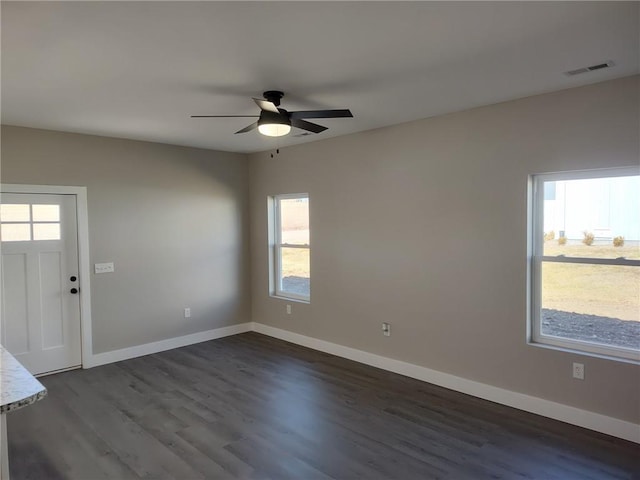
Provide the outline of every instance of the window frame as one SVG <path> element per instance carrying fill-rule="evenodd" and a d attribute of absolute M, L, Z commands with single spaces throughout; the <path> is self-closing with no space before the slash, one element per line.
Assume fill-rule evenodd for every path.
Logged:
<path fill-rule="evenodd" d="M 609 346 L 576 339 L 564 338 L 541 334 L 542 290 L 542 262 L 557 262 L 562 263 L 631 266 L 640 267 L 640 260 L 633 260 L 622 258 L 598 258 L 578 257 L 544 256 L 544 182 L 555 181 L 634 176 L 640 175 L 640 169 L 636 167 L 619 167 L 604 169 L 572 171 L 529 175 L 529 273 L 528 278 L 529 282 L 528 295 L 529 300 L 527 338 L 529 344 L 594 356 L 635 363 L 640 363 L 640 350 L 616 346 Z"/>
<path fill-rule="evenodd" d="M 310 303 L 311 293 L 308 296 L 282 290 L 282 248 L 290 248 L 305 249 L 309 251 L 309 260 L 311 257 L 311 241 L 309 238 L 309 243 L 303 245 L 282 243 L 281 232 L 281 209 L 280 204 L 281 200 L 296 199 L 305 199 L 309 202 L 309 193 L 290 193 L 273 195 L 268 197 L 269 217 L 269 237 L 270 251 L 269 260 L 270 280 L 269 285 L 270 295 L 273 297 L 306 303 Z M 311 277 L 309 280 L 309 292 L 311 292 Z"/>

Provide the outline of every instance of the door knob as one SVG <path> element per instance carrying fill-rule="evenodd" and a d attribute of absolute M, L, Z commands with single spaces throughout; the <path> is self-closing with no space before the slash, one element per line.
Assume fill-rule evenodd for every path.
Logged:
<path fill-rule="evenodd" d="M 77 277 L 75 276 L 71 276 L 70 279 L 71 282 L 75 282 L 77 279 Z"/>
<path fill-rule="evenodd" d="M 70 293 L 75 294 L 79 293 L 78 292 L 78 289 L 76 288 L 71 288 Z"/>

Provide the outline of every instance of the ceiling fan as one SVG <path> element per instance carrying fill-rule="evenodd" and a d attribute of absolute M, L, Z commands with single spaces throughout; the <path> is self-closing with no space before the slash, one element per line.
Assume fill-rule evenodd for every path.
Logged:
<path fill-rule="evenodd" d="M 299 111 L 289 112 L 283 108 L 279 108 L 280 102 L 284 95 L 282 91 L 264 91 L 264 99 L 252 98 L 261 110 L 260 115 L 192 115 L 191 118 L 235 118 L 244 117 L 258 118 L 257 121 L 235 133 L 244 133 L 256 129 L 263 135 L 276 137 L 286 135 L 290 132 L 292 126 L 313 133 L 320 133 L 328 128 L 305 120 L 312 118 L 333 118 L 354 117 L 349 109 Z"/>

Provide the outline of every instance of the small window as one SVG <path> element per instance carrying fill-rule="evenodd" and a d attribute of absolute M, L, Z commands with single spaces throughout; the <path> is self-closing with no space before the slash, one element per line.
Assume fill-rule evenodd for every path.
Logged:
<path fill-rule="evenodd" d="M 640 361 L 640 172 L 636 169 L 613 169 L 538 175 L 532 177 L 532 216 L 531 295 L 530 338 L 532 342 L 590 353 Z"/>
<path fill-rule="evenodd" d="M 287 194 L 274 196 L 269 198 L 270 210 L 270 229 L 271 259 L 270 263 L 271 277 L 271 294 L 274 296 L 304 301 L 310 301 L 310 239 L 309 216 L 309 199 L 308 194 Z"/>
<path fill-rule="evenodd" d="M 2 204 L 0 207 L 0 241 L 5 242 L 17 242 L 47 240 L 61 240 L 60 219 L 60 206 L 55 204 Z"/>

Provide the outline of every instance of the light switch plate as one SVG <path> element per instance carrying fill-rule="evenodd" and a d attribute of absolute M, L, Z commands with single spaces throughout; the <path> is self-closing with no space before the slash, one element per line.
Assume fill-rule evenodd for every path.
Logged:
<path fill-rule="evenodd" d="M 114 272 L 114 264 L 115 263 L 112 262 L 108 263 L 96 263 L 95 266 L 95 273 L 97 274 Z"/>

